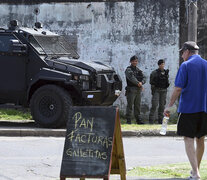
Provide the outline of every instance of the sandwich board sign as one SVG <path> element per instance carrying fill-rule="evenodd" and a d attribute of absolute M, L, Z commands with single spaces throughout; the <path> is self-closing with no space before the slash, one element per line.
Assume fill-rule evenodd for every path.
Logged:
<path fill-rule="evenodd" d="M 76 107 L 72 107 L 70 111 L 70 116 L 68 121 L 62 160 L 60 175 L 60 179 L 64 180 L 67 178 L 79 178 L 83 180 L 86 178 L 102 178 L 105 180 L 109 179 L 110 174 L 120 174 L 121 180 L 126 180 L 126 171 L 124 154 L 120 123 L 119 112 L 118 108 L 115 107 L 85 106 Z"/>

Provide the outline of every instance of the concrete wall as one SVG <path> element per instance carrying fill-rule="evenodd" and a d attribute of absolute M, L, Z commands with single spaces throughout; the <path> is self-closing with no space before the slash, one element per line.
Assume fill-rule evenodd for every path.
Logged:
<path fill-rule="evenodd" d="M 126 86 L 124 71 L 129 64 L 129 58 L 136 54 L 139 58 L 139 68 L 143 71 L 147 78 L 147 82 L 144 86 L 142 102 L 142 108 L 144 115 L 147 115 L 151 104 L 151 94 L 149 82 L 149 78 L 151 71 L 157 68 L 157 60 L 163 57 L 166 61 L 166 68 L 170 68 L 170 81 L 171 85 L 169 89 L 168 98 L 172 91 L 174 80 L 179 64 L 179 0 L 139 0 L 135 2 L 97 2 L 89 3 L 85 2 L 69 3 L 60 3 L 20 4 L 1 4 L 0 9 L 0 26 L 4 26 L 12 19 L 17 19 L 24 25 L 32 26 L 35 21 L 35 16 L 32 12 L 37 7 L 41 10 L 37 20 L 42 22 L 45 28 L 64 34 L 77 37 L 77 47 L 80 57 L 86 61 L 95 60 L 101 61 L 114 67 L 123 80 L 123 87 Z M 114 103 L 124 110 L 127 102 L 123 90 L 120 98 Z"/>

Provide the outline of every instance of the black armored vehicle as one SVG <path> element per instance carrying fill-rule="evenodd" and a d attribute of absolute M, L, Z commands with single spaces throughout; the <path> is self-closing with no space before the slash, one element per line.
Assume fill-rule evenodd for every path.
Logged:
<path fill-rule="evenodd" d="M 26 107 L 30 107 L 31 113 L 36 123 L 42 127 L 59 127 L 65 125 L 69 116 L 69 110 L 71 106 L 93 105 L 104 106 L 112 105 L 119 95 L 122 88 L 122 82 L 119 76 L 111 67 L 95 61 L 91 62 L 82 61 L 78 60 L 79 56 L 64 37 L 52 32 L 42 29 L 41 24 L 36 22 L 34 28 L 23 27 L 19 27 L 17 20 L 11 21 L 8 29 L 0 28 L 0 104 L 11 103 L 15 105 L 20 105 Z"/>

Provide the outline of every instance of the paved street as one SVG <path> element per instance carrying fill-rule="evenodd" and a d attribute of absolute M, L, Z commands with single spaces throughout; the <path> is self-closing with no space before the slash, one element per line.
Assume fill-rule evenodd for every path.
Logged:
<path fill-rule="evenodd" d="M 59 176 L 63 150 L 64 138 L 56 138 L 50 137 L 46 138 L 38 137 L 0 137 L 0 180 L 56 180 Z M 124 138 L 124 147 L 127 169 L 138 166 L 154 165 L 172 163 L 182 162 L 186 162 L 187 160 L 184 150 L 183 142 L 181 138 L 163 137 L 148 138 L 142 137 L 144 138 Z M 203 159 L 207 159 L 207 154 L 206 152 Z"/>

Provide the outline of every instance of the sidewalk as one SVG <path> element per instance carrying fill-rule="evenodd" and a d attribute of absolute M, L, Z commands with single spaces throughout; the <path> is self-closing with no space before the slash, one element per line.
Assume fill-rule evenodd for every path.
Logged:
<path fill-rule="evenodd" d="M 57 137 L 65 137 L 66 131 L 65 129 L 51 129 L 32 127 L 0 127 L 0 136 L 33 136 L 50 137 L 48 136 Z M 158 130 L 140 130 L 138 131 L 122 131 L 122 136 L 125 137 L 134 137 L 151 136 L 164 136 L 160 135 Z M 177 136 L 175 131 L 168 131 L 166 135 L 167 136 Z"/>
<path fill-rule="evenodd" d="M 51 137 L 65 137 L 66 131 L 66 129 L 53 129 L 43 128 L 39 128 L 35 126 L 34 121 L 30 120 L 20 121 L 13 120 L 15 121 L 0 121 L 0 136 L 20 136 L 18 137 L 25 136 L 32 136 Z M 133 137 L 152 136 L 163 136 L 159 134 L 159 130 L 139 130 L 135 131 L 131 130 L 132 131 L 123 130 L 122 132 L 122 136 L 125 137 Z M 168 131 L 166 135 L 167 136 L 177 136 L 176 133 L 176 131 Z"/>

